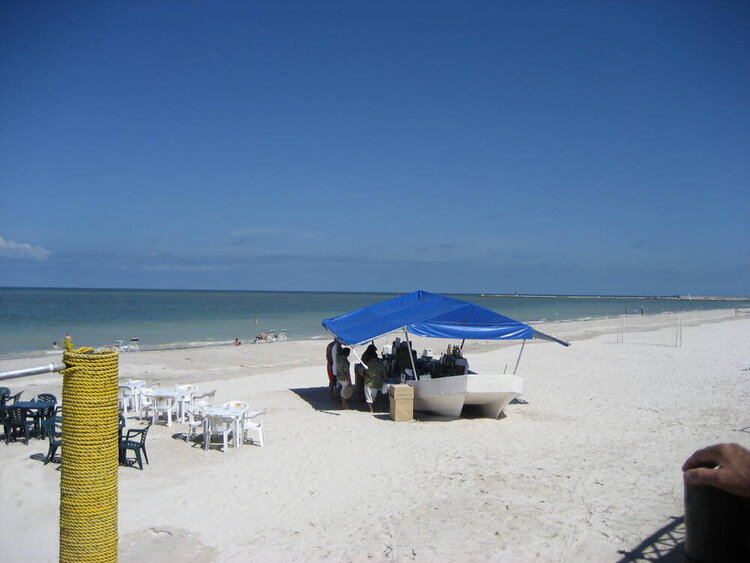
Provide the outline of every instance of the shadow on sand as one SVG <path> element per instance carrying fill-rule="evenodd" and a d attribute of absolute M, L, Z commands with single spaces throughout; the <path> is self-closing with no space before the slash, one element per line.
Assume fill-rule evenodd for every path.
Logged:
<path fill-rule="evenodd" d="M 617 563 L 624 563 L 648 561 L 657 561 L 663 563 L 681 563 L 684 559 L 684 542 L 685 534 L 684 517 L 673 517 L 672 521 L 655 532 L 632 550 L 628 551 L 623 550 L 618 552 L 624 556 Z"/>
<path fill-rule="evenodd" d="M 342 409 L 339 402 L 331 398 L 327 387 L 311 387 L 309 388 L 298 388 L 290 389 L 311 406 L 315 410 L 322 413 L 339 416 Z M 461 417 L 447 417 L 424 412 L 414 411 L 415 420 L 426 422 L 433 421 L 447 421 L 476 418 L 483 418 L 479 408 L 468 405 L 462 410 Z M 387 395 L 379 394 L 373 405 L 374 415 L 377 419 L 390 421 L 390 403 Z M 353 397 L 348 402 L 348 410 L 367 412 L 366 404 Z M 527 404 L 526 401 L 518 400 L 519 404 Z M 499 418 L 506 418 L 504 411 Z"/>
<path fill-rule="evenodd" d="M 61 465 L 62 461 L 61 454 L 57 454 L 50 459 L 49 463 L 57 464 L 56 470 L 61 472 Z M 29 456 L 30 459 L 37 461 L 44 462 L 46 458 L 46 455 L 42 453 L 36 453 Z"/>
<path fill-rule="evenodd" d="M 289 390 L 295 393 L 315 410 L 327 414 L 339 416 L 342 409 L 339 402 L 331 398 L 328 387 L 311 387 L 309 388 L 294 388 Z M 375 401 L 373 407 L 376 415 L 389 412 L 389 407 L 388 398 L 381 394 Z M 349 410 L 362 411 L 367 411 L 366 404 L 353 397 L 347 401 Z"/>

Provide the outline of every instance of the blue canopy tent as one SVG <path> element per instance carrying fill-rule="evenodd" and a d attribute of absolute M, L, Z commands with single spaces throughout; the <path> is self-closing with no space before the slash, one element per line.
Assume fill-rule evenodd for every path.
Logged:
<path fill-rule="evenodd" d="M 343 344 L 358 345 L 395 331 L 402 330 L 406 333 L 408 343 L 408 333 L 424 337 L 500 340 L 539 338 L 556 342 L 566 346 L 570 344 L 537 330 L 530 326 L 475 304 L 419 290 L 322 321 L 322 325 Z"/>

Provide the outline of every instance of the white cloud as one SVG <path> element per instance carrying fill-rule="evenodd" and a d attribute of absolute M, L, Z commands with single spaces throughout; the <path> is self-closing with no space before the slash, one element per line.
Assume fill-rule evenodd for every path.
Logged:
<path fill-rule="evenodd" d="M 5 239 L 4 237 L 0 236 L 0 257 L 11 258 L 29 258 L 37 260 L 45 260 L 52 254 L 46 249 L 26 243 L 21 243 Z"/>

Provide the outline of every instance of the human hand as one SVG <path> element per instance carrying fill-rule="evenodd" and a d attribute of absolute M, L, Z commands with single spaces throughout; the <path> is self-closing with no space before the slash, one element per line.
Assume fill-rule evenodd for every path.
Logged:
<path fill-rule="evenodd" d="M 696 451 L 682 466 L 684 482 L 691 485 L 705 485 L 715 487 L 742 497 L 750 497 L 750 451 L 737 444 L 725 444 L 713 445 Z"/>

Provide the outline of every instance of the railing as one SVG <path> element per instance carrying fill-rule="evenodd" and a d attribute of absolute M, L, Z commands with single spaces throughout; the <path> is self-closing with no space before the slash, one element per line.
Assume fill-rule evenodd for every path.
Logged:
<path fill-rule="evenodd" d="M 0 381 L 8 379 L 55 372 L 58 372 L 66 368 L 65 363 L 49 363 L 47 365 L 0 372 Z"/>

